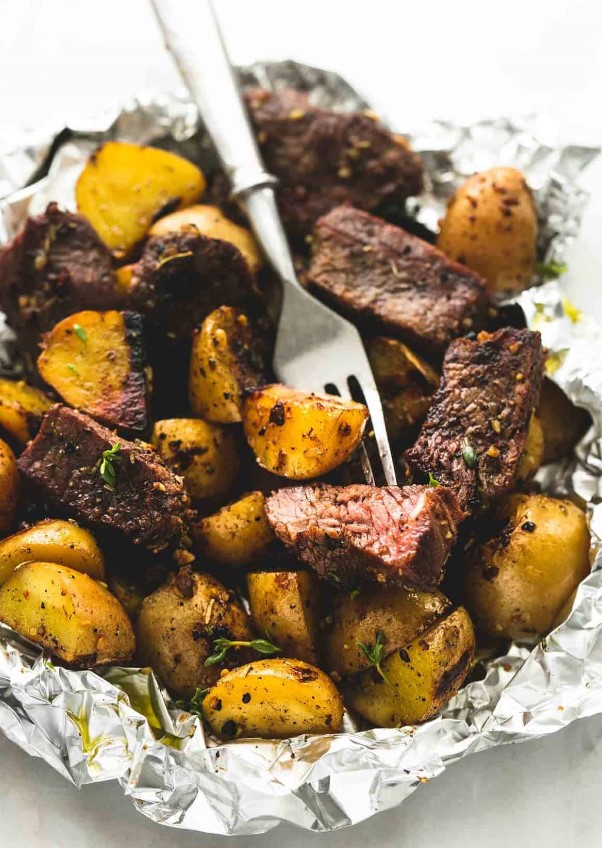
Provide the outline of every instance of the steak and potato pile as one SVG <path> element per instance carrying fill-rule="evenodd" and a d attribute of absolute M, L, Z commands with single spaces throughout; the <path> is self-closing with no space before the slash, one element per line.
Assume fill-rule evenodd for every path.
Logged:
<path fill-rule="evenodd" d="M 588 427 L 588 417 L 543 376 L 546 353 L 537 332 L 501 326 L 490 293 L 531 284 L 538 222 L 523 175 L 504 167 L 470 179 L 450 203 L 436 246 L 372 214 L 421 192 L 423 173 L 419 156 L 370 114 L 339 113 L 315 107 L 304 92 L 252 90 L 246 98 L 266 165 L 279 178 L 278 201 L 288 235 L 308 253 L 305 280 L 314 292 L 354 321 L 364 335 L 399 468 L 400 486 L 365 485 L 358 451 L 374 448 L 366 405 L 277 383 L 269 362 L 275 335 L 268 268 L 250 230 L 215 205 L 221 176 L 215 174 L 205 201 L 206 177 L 195 164 L 164 150 L 112 141 L 91 156 L 76 185 L 76 213 L 51 204 L 0 251 L 0 305 L 17 337 L 23 380 L 0 380 L 0 619 L 66 667 L 93 668 L 130 662 L 151 667 L 164 685 L 220 739 L 340 733 L 345 707 L 365 726 L 395 727 L 425 721 L 439 712 L 473 672 L 477 639 L 530 639 L 547 634 L 569 611 L 575 590 L 589 569 L 589 529 L 577 504 L 535 493 L 532 480 L 540 464 L 564 458 Z"/>

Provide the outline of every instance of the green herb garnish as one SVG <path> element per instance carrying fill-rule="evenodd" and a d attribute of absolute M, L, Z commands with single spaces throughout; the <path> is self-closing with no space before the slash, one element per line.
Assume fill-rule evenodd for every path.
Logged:
<path fill-rule="evenodd" d="M 166 264 L 174 260 L 181 258 L 185 258 L 193 255 L 193 252 L 189 250 L 190 251 L 186 251 L 163 256 L 159 258 L 158 264 L 158 268 L 162 268 Z"/>
<path fill-rule="evenodd" d="M 382 632 L 378 631 L 373 645 L 369 645 L 363 642 L 356 642 L 358 646 L 366 658 L 374 667 L 385 683 L 395 689 L 392 683 L 382 669 L 382 662 L 385 657 L 384 652 L 384 636 Z"/>
<path fill-rule="evenodd" d="M 120 450 L 120 443 L 116 442 L 110 449 L 103 451 L 99 469 L 102 479 L 109 488 L 114 489 L 116 482 L 116 470 L 113 463 L 121 461 Z"/>
<path fill-rule="evenodd" d="M 74 375 L 79 376 L 79 372 L 76 367 L 72 364 L 67 364 L 66 366 L 68 370 L 72 372 Z"/>
<path fill-rule="evenodd" d="M 541 262 L 536 264 L 536 273 L 546 281 L 557 279 L 562 275 L 566 273 L 568 269 L 567 263 L 560 263 L 552 260 L 548 262 Z"/>
<path fill-rule="evenodd" d="M 462 450 L 462 456 L 464 461 L 466 465 L 469 469 L 474 469 L 477 463 L 477 453 L 474 447 L 470 443 L 467 438 L 466 440 L 465 438 Z"/>
<path fill-rule="evenodd" d="M 84 343 L 86 343 L 88 339 L 87 331 L 78 323 L 73 323 L 73 330 L 78 338 Z"/>
<path fill-rule="evenodd" d="M 204 665 L 209 666 L 216 665 L 222 662 L 225 658 L 227 653 L 231 648 L 238 647 L 248 647 L 256 651 L 261 655 L 272 656 L 280 652 L 279 648 L 267 639 L 257 639 L 249 641 L 231 640 L 225 637 L 217 637 L 213 643 L 213 653 L 205 660 Z"/>
<path fill-rule="evenodd" d="M 204 700 L 211 688 L 199 689 L 198 687 L 190 700 L 179 700 L 175 702 L 176 707 L 192 714 L 202 717 L 202 708 Z"/>
<path fill-rule="evenodd" d="M 431 487 L 438 487 L 441 485 L 439 481 L 429 472 L 428 486 Z"/>
<path fill-rule="evenodd" d="M 353 601 L 357 598 L 361 591 L 361 587 L 356 587 L 350 591 L 350 597 Z"/>

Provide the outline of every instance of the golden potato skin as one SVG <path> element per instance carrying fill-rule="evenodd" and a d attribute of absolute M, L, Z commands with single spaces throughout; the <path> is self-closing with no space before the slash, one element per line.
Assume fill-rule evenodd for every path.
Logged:
<path fill-rule="evenodd" d="M 248 598 L 252 617 L 258 632 L 267 633 L 271 641 L 281 649 L 282 656 L 303 660 L 311 664 L 317 664 L 318 629 L 320 618 L 320 583 L 313 572 L 299 571 L 275 571 L 271 572 L 254 572 L 247 575 Z"/>
<path fill-rule="evenodd" d="M 320 476 L 335 468 L 349 458 L 361 440 L 368 415 L 365 405 L 327 395 L 313 395 L 278 384 L 273 384 L 248 394 L 243 404 L 242 418 L 246 437 L 260 466 L 277 475 L 298 480 Z"/>
<path fill-rule="evenodd" d="M 110 590 L 120 602 L 132 622 L 136 621 L 140 607 L 145 596 L 142 590 L 131 582 L 124 574 L 116 572 L 112 572 L 108 575 L 107 582 Z"/>
<path fill-rule="evenodd" d="M 238 567 L 253 563 L 266 554 L 275 537 L 264 510 L 265 497 L 261 492 L 255 491 L 224 507 L 216 513 L 206 517 L 191 525 L 191 534 L 200 554 L 204 557 L 223 565 Z"/>
<path fill-rule="evenodd" d="M 508 519 L 500 534 L 487 541 L 468 550 L 463 566 L 463 597 L 478 630 L 486 634 L 513 639 L 545 635 L 551 630 L 557 613 L 580 582 L 590 571 L 589 549 L 590 537 L 584 512 L 569 501 L 538 495 L 515 494 L 509 498 L 501 511 L 501 517 Z"/>
<path fill-rule="evenodd" d="M 537 213 L 531 192 L 522 173 L 514 168 L 498 167 L 474 175 L 463 184 L 449 202 L 445 216 L 440 223 L 437 247 L 451 258 L 471 268 L 483 277 L 491 291 L 519 291 L 531 285 L 535 269 L 537 230 Z"/>
<path fill-rule="evenodd" d="M 248 661 L 248 653 L 240 649 L 231 649 L 222 665 L 205 667 L 204 662 L 213 651 L 213 636 L 218 635 L 237 640 L 248 641 L 254 638 L 249 619 L 235 595 L 210 575 L 181 570 L 143 600 L 139 608 L 136 629 L 140 660 L 154 670 L 173 694 L 180 697 L 191 697 L 197 688 L 204 689 L 213 684 L 219 676 L 221 670 Z"/>
<path fill-rule="evenodd" d="M 590 415 L 585 409 L 575 406 L 558 385 L 548 378 L 544 378 L 537 413 L 541 423 L 544 437 L 544 447 L 543 464 L 558 462 L 570 453 L 576 444 L 586 433 L 592 423 Z"/>
<path fill-rule="evenodd" d="M 149 231 L 149 236 L 158 236 L 173 232 L 178 232 L 190 230 L 195 231 L 209 238 L 227 241 L 236 246 L 249 266 L 252 273 L 256 273 L 264 263 L 257 242 L 250 231 L 238 225 L 225 216 L 221 210 L 215 206 L 196 204 L 172 213 L 161 218 L 153 224 Z"/>
<path fill-rule="evenodd" d="M 241 421 L 242 394 L 245 390 L 256 387 L 265 382 L 264 374 L 266 369 L 264 344 L 251 325 L 246 315 L 231 307 L 223 306 L 209 314 L 200 327 L 194 330 L 189 373 L 189 402 L 192 413 L 214 423 L 232 423 Z"/>
<path fill-rule="evenodd" d="M 0 588 L 0 620 L 16 631 L 73 667 L 85 668 L 130 662 L 135 650 L 135 637 L 129 618 L 120 603 L 103 585 L 86 574 L 55 563 L 28 562 L 16 568 Z"/>
<path fill-rule="evenodd" d="M 19 475 L 16 462 L 16 458 L 12 450 L 7 443 L 0 439 L 0 535 L 8 532 L 12 526 L 15 516 L 20 487 Z"/>
<path fill-rule="evenodd" d="M 153 221 L 165 209 L 186 206 L 198 199 L 205 189 L 205 178 L 201 171 L 189 161 L 173 153 L 156 148 L 117 141 L 110 141 L 105 143 L 91 155 L 76 184 L 75 193 L 78 211 L 88 219 L 100 237 L 117 258 L 124 258 L 146 234 Z"/>
<path fill-rule="evenodd" d="M 179 419 L 164 419 L 156 422 L 153 429 L 152 442 L 161 457 L 174 472 L 183 476 L 188 492 L 194 500 L 223 496 L 229 491 L 238 473 L 239 467 L 239 456 L 235 437 L 231 430 L 199 419 L 177 418 Z"/>
<path fill-rule="evenodd" d="M 410 436 L 416 427 L 420 425 L 425 417 L 432 397 L 439 384 L 439 375 L 429 364 L 401 342 L 395 339 L 379 336 L 370 340 L 366 349 L 381 398 L 389 438 L 395 440 Z"/>
<path fill-rule="evenodd" d="M 23 381 L 16 381 L 0 378 L 0 427 L 4 429 L 8 435 L 23 447 L 36 433 L 43 416 L 49 410 L 53 403 L 43 392 L 27 384 Z"/>
<path fill-rule="evenodd" d="M 370 663 L 357 643 L 374 644 L 378 633 L 381 633 L 386 655 L 404 647 L 433 624 L 451 608 L 451 602 L 440 592 L 430 593 L 395 587 L 386 588 L 365 586 L 356 594 L 337 592 L 333 602 L 332 626 L 324 635 L 325 668 L 342 676 L 354 675 L 370 667 Z"/>
<path fill-rule="evenodd" d="M 31 526 L 0 541 L 0 584 L 4 583 L 17 566 L 25 562 L 34 561 L 55 563 L 89 575 L 96 580 L 105 581 L 104 557 L 93 535 L 87 530 L 79 526 L 75 522 L 58 519 L 46 519 Z"/>
<path fill-rule="evenodd" d="M 382 662 L 382 670 L 390 683 L 385 682 L 374 669 L 365 672 L 353 679 L 345 693 L 347 704 L 367 720 L 379 727 L 394 727 L 424 722 L 439 712 L 444 705 L 460 688 L 470 668 L 474 654 L 475 641 L 472 623 L 465 608 L 459 607 L 411 642 L 405 648 L 393 653 Z"/>
<path fill-rule="evenodd" d="M 517 471 L 517 479 L 522 482 L 527 481 L 534 477 L 542 463 L 544 455 L 544 435 L 541 423 L 537 415 L 533 414 L 528 428 L 524 450 Z"/>
<path fill-rule="evenodd" d="M 343 703 L 337 688 L 329 677 L 317 668 L 299 660 L 276 658 L 252 662 L 222 676 L 207 694 L 203 703 L 203 714 L 214 733 L 224 739 L 236 737 L 253 737 L 283 739 L 303 734 L 337 733 L 342 729 Z"/>

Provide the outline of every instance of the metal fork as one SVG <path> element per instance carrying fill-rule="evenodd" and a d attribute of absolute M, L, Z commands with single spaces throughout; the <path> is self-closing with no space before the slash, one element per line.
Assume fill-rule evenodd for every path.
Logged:
<path fill-rule="evenodd" d="M 240 94 L 235 74 L 227 54 L 212 4 L 209 0 L 151 0 L 167 46 L 197 106 L 231 183 L 233 196 L 241 205 L 268 260 L 281 279 L 283 296 L 274 355 L 274 371 L 280 381 L 293 387 L 319 393 L 333 390 L 346 400 L 352 397 L 351 385 L 357 381 L 367 405 L 387 484 L 396 485 L 395 470 L 379 395 L 365 350 L 357 329 L 302 288 L 296 277 L 292 259 L 275 201 L 274 190 L 276 179 L 265 171 Z M 374 484 L 374 476 L 364 447 L 362 448 L 362 464 L 367 481 Z"/>

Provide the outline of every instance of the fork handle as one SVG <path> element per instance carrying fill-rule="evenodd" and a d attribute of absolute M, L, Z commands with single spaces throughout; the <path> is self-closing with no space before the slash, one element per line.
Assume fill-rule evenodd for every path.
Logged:
<path fill-rule="evenodd" d="M 189 90 L 217 150 L 218 155 L 231 183 L 231 194 L 242 206 L 268 260 L 283 280 L 292 285 L 298 285 L 288 244 L 277 208 L 273 188 L 277 180 L 265 170 L 246 110 L 243 104 L 234 70 L 229 60 L 211 0 L 151 0 L 167 48 L 173 57 L 180 73 Z"/>

